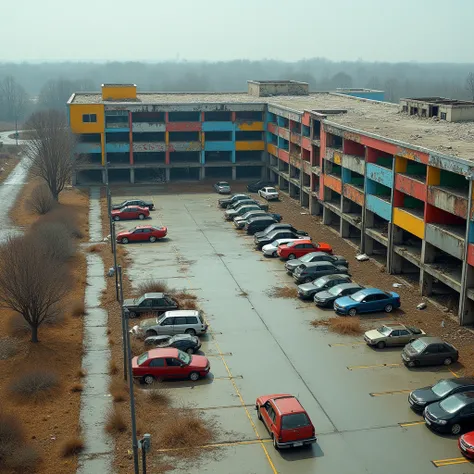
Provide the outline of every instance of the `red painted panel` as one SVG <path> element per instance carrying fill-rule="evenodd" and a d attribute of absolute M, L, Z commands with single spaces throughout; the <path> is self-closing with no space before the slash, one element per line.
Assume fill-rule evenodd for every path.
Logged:
<path fill-rule="evenodd" d="M 278 135 L 278 126 L 276 124 L 272 123 L 268 123 L 267 126 L 268 131 L 276 135 Z"/>
<path fill-rule="evenodd" d="M 435 207 L 439 207 L 451 213 L 463 218 L 466 218 L 467 214 L 468 200 L 451 193 L 445 191 L 436 187 L 429 186 L 428 189 L 427 198 L 427 202 L 431 204 Z"/>
<path fill-rule="evenodd" d="M 349 184 L 344 184 L 343 189 L 343 195 L 352 201 L 355 202 L 361 206 L 365 205 L 364 204 L 364 195 L 362 191 L 354 187 Z"/>
<path fill-rule="evenodd" d="M 320 156 L 321 160 L 325 157 L 326 153 L 327 134 L 326 133 L 322 127 L 320 135 Z M 317 164 L 320 165 L 320 163 Z"/>
<path fill-rule="evenodd" d="M 388 154 L 401 156 L 411 160 L 418 161 L 425 164 L 428 164 L 429 156 L 428 154 L 403 147 L 394 145 L 380 140 L 365 136 L 361 135 L 360 142 L 363 145 L 388 153 Z"/>
<path fill-rule="evenodd" d="M 278 135 L 283 138 L 289 141 L 290 137 L 290 134 L 288 129 L 280 128 L 278 130 Z"/>
<path fill-rule="evenodd" d="M 280 159 L 286 162 L 287 164 L 289 161 L 289 153 L 285 150 L 282 149 L 278 149 L 278 155 L 279 159 Z"/>
<path fill-rule="evenodd" d="M 433 223 L 449 225 L 465 225 L 466 221 L 462 218 L 441 209 L 430 204 L 425 205 L 425 214 L 424 218 L 426 223 Z"/>
<path fill-rule="evenodd" d="M 168 122 L 166 125 L 166 131 L 201 131 L 201 127 L 202 123 L 200 122 Z"/>
<path fill-rule="evenodd" d="M 469 244 L 468 249 L 468 256 L 467 261 L 469 265 L 474 266 L 474 244 Z"/>
<path fill-rule="evenodd" d="M 319 189 L 319 197 L 320 201 L 324 201 L 324 191 L 325 177 L 322 173 L 319 177 L 320 188 Z"/>
<path fill-rule="evenodd" d="M 324 186 L 328 187 L 333 190 L 339 193 L 340 195 L 342 192 L 342 183 L 340 179 L 331 175 L 324 175 Z"/>
<path fill-rule="evenodd" d="M 395 188 L 400 191 L 408 195 L 416 198 L 423 201 L 426 201 L 426 195 L 427 191 L 426 186 L 422 183 L 406 176 L 398 173 L 395 176 Z"/>
<path fill-rule="evenodd" d="M 176 151 L 173 144 L 171 144 L 171 143 L 167 145 L 167 152 L 174 152 Z"/>
<path fill-rule="evenodd" d="M 170 163 L 170 151 L 171 150 L 167 149 L 165 155 L 165 164 L 169 165 Z"/>
<path fill-rule="evenodd" d="M 308 112 L 304 112 L 302 119 L 302 124 L 309 127 L 310 125 L 310 114 Z"/>
<path fill-rule="evenodd" d="M 302 137 L 302 139 L 301 143 L 302 147 L 310 151 L 311 151 L 311 142 L 310 138 L 306 137 Z"/>
<path fill-rule="evenodd" d="M 359 156 L 363 157 L 365 153 L 365 149 L 364 146 L 357 142 L 352 140 L 348 139 L 345 138 L 343 142 L 343 153 L 353 155 Z M 360 140 L 360 137 L 357 138 Z"/>

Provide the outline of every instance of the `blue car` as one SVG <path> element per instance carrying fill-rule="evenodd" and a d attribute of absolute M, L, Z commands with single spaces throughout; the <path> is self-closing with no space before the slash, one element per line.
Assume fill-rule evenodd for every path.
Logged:
<path fill-rule="evenodd" d="M 366 288 L 351 295 L 342 297 L 335 300 L 334 305 L 335 312 L 342 315 L 347 315 L 354 316 L 358 313 L 363 313 L 383 311 L 389 313 L 395 308 L 400 308 L 400 298 L 398 294 L 393 292 L 388 293 L 376 288 Z"/>

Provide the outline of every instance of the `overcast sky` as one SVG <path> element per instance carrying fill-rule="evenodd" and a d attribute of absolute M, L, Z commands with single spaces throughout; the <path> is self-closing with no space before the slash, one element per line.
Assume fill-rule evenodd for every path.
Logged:
<path fill-rule="evenodd" d="M 7 2 L 2 7 L 2 19 L 0 31 L 0 61 L 117 60 L 141 60 L 156 61 L 169 59 L 206 60 L 257 59 L 266 58 L 290 60 L 313 57 L 325 57 L 332 60 L 341 60 L 449 62 L 474 62 L 473 48 L 474 38 L 474 0 L 201 0 L 16 0 Z"/>

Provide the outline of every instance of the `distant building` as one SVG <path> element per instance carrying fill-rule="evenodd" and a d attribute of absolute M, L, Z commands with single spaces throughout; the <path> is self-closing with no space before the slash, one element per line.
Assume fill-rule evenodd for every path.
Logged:
<path fill-rule="evenodd" d="M 474 128 L 473 103 L 437 98 L 402 99 L 400 105 L 383 102 L 383 92 L 363 89 L 339 89 L 334 92 L 309 93 L 307 83 L 295 81 L 249 81 L 247 93 L 178 93 L 138 92 L 134 84 L 103 84 L 101 93 L 74 93 L 68 102 L 71 129 L 78 137 L 74 182 L 78 184 L 101 184 L 107 179 L 112 183 L 156 183 L 162 181 L 216 179 L 271 179 L 312 214 L 322 214 L 323 223 L 339 229 L 341 236 L 357 244 L 362 251 L 384 262 L 387 272 L 407 276 L 420 284 L 420 292 L 425 295 L 442 294 L 452 302 L 462 324 L 474 324 L 474 228 L 472 199 L 474 171 Z"/>

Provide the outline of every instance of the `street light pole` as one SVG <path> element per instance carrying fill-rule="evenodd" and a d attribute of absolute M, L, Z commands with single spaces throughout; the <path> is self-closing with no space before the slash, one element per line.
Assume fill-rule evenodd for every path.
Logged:
<path fill-rule="evenodd" d="M 119 300 L 121 307 L 121 313 L 122 335 L 123 357 L 123 367 L 124 379 L 126 382 L 127 378 L 128 367 L 127 360 L 127 338 L 126 333 L 128 329 L 126 322 L 124 309 L 123 309 L 122 272 L 122 267 L 119 265 L 116 270 L 118 278 L 118 282 L 117 289 L 118 287 Z"/>

